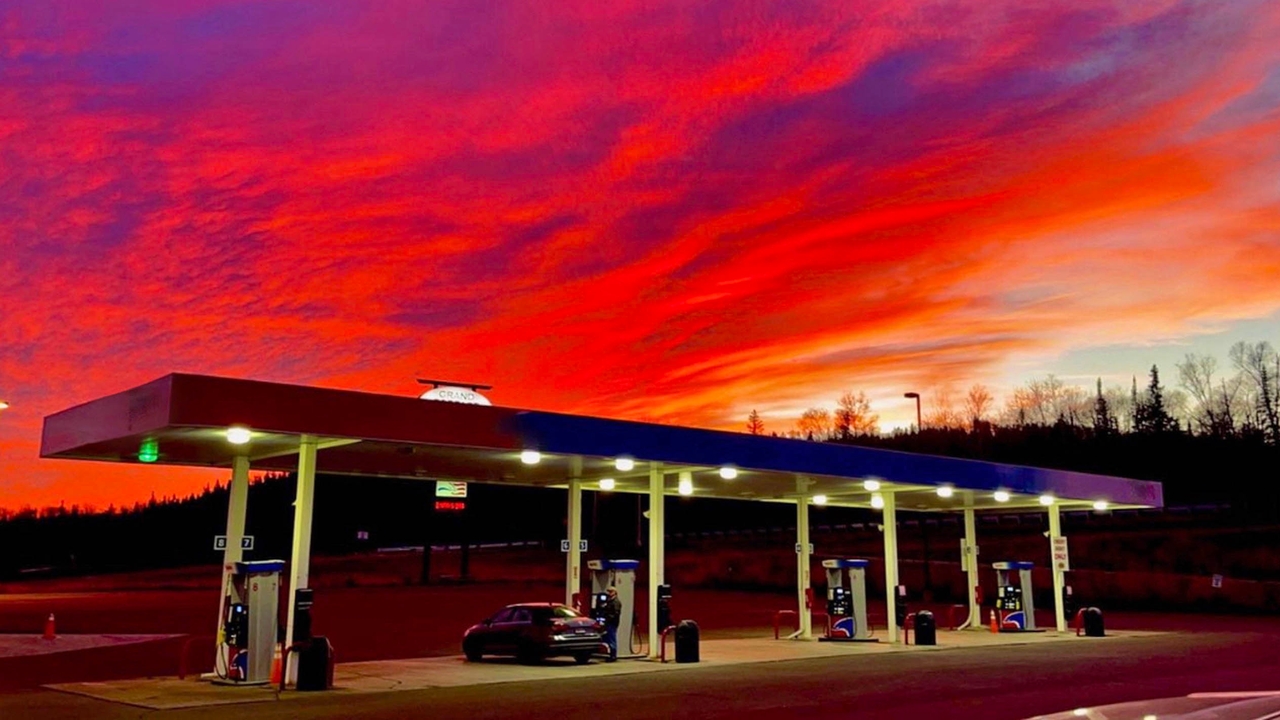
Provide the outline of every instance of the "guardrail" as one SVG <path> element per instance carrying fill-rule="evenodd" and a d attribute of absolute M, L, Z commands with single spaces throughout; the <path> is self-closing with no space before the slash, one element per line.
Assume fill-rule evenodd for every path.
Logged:
<path fill-rule="evenodd" d="M 666 663 L 666 658 L 665 652 L 666 648 L 666 639 L 669 633 L 670 633 L 676 629 L 676 625 L 670 625 L 663 629 L 660 634 L 660 653 L 659 655 L 660 663 Z"/>
<path fill-rule="evenodd" d="M 781 618 L 785 615 L 793 616 L 795 619 L 795 624 L 797 632 L 800 630 L 800 620 L 798 611 L 792 610 L 780 610 L 775 613 L 773 622 L 775 639 L 780 639 Z M 811 618 L 816 618 L 821 617 L 825 629 L 823 634 L 830 634 L 830 617 L 826 612 L 816 611 L 810 611 Z"/>
<path fill-rule="evenodd" d="M 180 651 L 178 677 L 180 680 L 185 678 L 188 673 L 188 663 L 190 647 L 198 640 L 209 640 L 215 642 L 215 651 L 217 650 L 216 645 L 216 637 L 212 635 L 196 635 L 186 639 L 181 647 Z"/>

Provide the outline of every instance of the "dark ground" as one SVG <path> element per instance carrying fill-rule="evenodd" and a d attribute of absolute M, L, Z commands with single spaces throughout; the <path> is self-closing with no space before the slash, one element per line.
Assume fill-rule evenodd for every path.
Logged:
<path fill-rule="evenodd" d="M 1175 630 L 1170 635 L 1109 641 L 886 655 L 688 669 L 681 672 L 403 692 L 343 698 L 340 704 L 324 696 L 297 701 L 157 713 L 36 689 L 40 683 L 175 674 L 183 639 L 53 655 L 0 659 L 0 718 L 129 718 L 160 715 L 166 718 L 262 717 L 475 718 L 781 717 L 938 718 L 1018 718 L 1075 707 L 1203 691 L 1275 689 L 1280 618 L 1109 614 L 1110 627 Z M 461 628 L 508 601 L 556 597 L 562 590 L 549 584 L 483 584 L 446 587 L 333 588 L 316 598 L 316 628 L 332 637 L 341 661 L 456 653 Z M 148 592 L 0 596 L 0 632 L 37 632 L 46 613 L 57 612 L 60 632 L 210 633 L 217 600 L 209 591 L 156 591 Z M 786 605 L 790 596 L 687 590 L 678 597 L 680 614 L 699 619 L 707 637 L 771 635 L 772 611 Z M 200 644 L 191 647 L 192 660 L 207 658 L 212 651 Z"/>

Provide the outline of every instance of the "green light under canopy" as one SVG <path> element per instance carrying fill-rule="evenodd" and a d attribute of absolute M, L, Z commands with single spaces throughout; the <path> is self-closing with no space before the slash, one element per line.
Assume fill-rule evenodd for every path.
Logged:
<path fill-rule="evenodd" d="M 149 463 L 156 462 L 159 456 L 158 443 L 155 439 L 146 439 L 141 443 L 137 458 L 140 462 Z"/>

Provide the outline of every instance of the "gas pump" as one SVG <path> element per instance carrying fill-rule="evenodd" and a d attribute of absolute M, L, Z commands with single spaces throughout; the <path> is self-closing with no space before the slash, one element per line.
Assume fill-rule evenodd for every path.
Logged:
<path fill-rule="evenodd" d="M 1010 561 L 993 563 L 997 578 L 997 595 L 995 600 L 998 629 L 1003 632 L 1024 632 L 1036 630 L 1035 619 L 1034 596 L 1032 582 L 1033 562 Z"/>
<path fill-rule="evenodd" d="M 280 577 L 285 565 L 283 560 L 236 562 L 234 573 L 230 575 L 222 627 L 220 633 L 218 658 L 225 658 L 225 667 L 218 669 L 216 682 L 239 684 L 265 684 L 269 682 L 278 637 L 278 613 Z"/>
<path fill-rule="evenodd" d="M 592 588 L 590 616 L 598 620 L 603 619 L 600 610 L 608 598 L 606 590 L 611 586 L 615 588 L 621 605 L 619 628 L 619 657 L 638 656 L 638 644 L 634 630 L 636 623 L 634 599 L 635 577 L 639 564 L 638 560 L 618 559 L 588 560 L 588 568 L 591 572 Z"/>
<path fill-rule="evenodd" d="M 823 561 L 827 579 L 827 602 L 826 609 L 830 622 L 828 633 L 819 639 L 826 641 L 873 641 L 867 619 L 866 584 L 866 570 L 869 563 L 864 559 L 829 559 Z"/>

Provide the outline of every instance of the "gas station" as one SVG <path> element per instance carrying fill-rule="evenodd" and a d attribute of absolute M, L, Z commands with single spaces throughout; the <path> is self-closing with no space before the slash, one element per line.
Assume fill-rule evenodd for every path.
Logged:
<path fill-rule="evenodd" d="M 45 419 L 41 450 L 42 458 L 231 469 L 218 634 L 218 677 L 230 683 L 261 683 L 276 640 L 277 602 L 286 602 L 285 648 L 294 648 L 310 637 L 310 549 L 316 473 L 531 486 L 567 490 L 567 544 L 564 601 L 590 615 L 605 587 L 617 587 L 625 615 L 645 618 L 646 652 L 624 632 L 619 637 L 619 656 L 661 657 L 673 588 L 665 581 L 664 498 L 673 495 L 783 503 L 795 506 L 797 640 L 847 640 L 850 644 L 822 642 L 834 652 L 868 640 L 866 558 L 825 558 L 828 630 L 815 633 L 810 569 L 814 560 L 809 518 L 810 506 L 866 508 L 881 514 L 886 618 L 899 617 L 898 512 L 963 514 L 964 536 L 959 555 L 968 590 L 967 614 L 961 627 L 987 629 L 978 595 L 980 564 L 975 519 L 979 513 L 1044 511 L 1049 529 L 1042 558 L 1000 558 L 985 567 L 999 576 L 992 628 L 1002 633 L 1036 631 L 1030 569 L 1044 561 L 1051 568 L 1056 633 L 1066 633 L 1066 542 L 1061 529 L 1061 512 L 1162 507 L 1160 483 L 851 446 L 461 402 L 188 374 L 172 374 L 149 383 L 64 410 Z M 297 472 L 291 557 L 284 563 L 243 563 L 242 550 L 250 470 Z M 583 491 L 648 495 L 648 558 L 599 558 L 584 568 L 581 548 Z M 645 609 L 637 607 L 637 574 L 649 589 Z M 287 682 L 300 685 L 299 663 L 286 662 Z M 900 631 L 880 637 L 880 646 L 903 644 Z M 584 570 L 589 574 L 590 599 L 583 596 Z M 280 601 L 278 589 L 288 587 L 288 598 Z"/>

